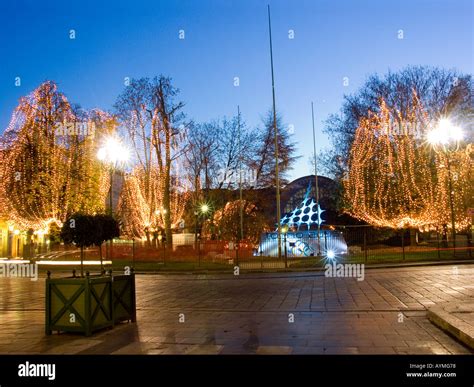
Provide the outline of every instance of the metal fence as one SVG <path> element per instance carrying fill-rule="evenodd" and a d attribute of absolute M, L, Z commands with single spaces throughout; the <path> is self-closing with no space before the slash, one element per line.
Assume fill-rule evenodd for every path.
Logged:
<path fill-rule="evenodd" d="M 456 238 L 454 242 L 451 237 L 451 233 L 435 231 L 425 232 L 420 232 L 412 229 L 402 230 L 396 230 L 380 228 L 376 228 L 368 226 L 335 226 L 335 228 L 341 232 L 348 246 L 347 259 L 351 261 L 377 262 L 396 261 L 419 260 L 427 260 L 436 261 L 436 260 L 472 258 L 472 232 L 463 232 L 456 233 Z"/>
<path fill-rule="evenodd" d="M 98 260 L 101 252 L 104 259 L 111 260 L 115 266 L 135 265 L 145 268 L 190 268 L 227 269 L 231 271 L 237 264 L 241 269 L 250 270 L 296 268 L 308 268 L 322 266 L 330 259 L 334 258 L 337 262 L 360 263 L 389 263 L 394 262 L 459 260 L 473 258 L 472 233 L 457 233 L 454 244 L 450 233 L 434 232 L 421 233 L 416 231 L 383 229 L 366 226 L 330 226 L 320 231 L 319 238 L 314 230 L 282 235 L 281 246 L 281 258 L 278 258 L 277 249 L 263 249 L 263 243 L 256 245 L 247 242 L 237 246 L 234 242 L 211 240 L 188 241 L 184 244 L 174 244 L 172 248 L 158 240 L 150 241 L 115 240 L 112 245 L 104 244 L 100 252 L 98 248 L 89 248 L 86 252 L 86 260 Z M 79 259 L 79 249 L 70 246 L 58 246 L 49 252 L 51 259 Z M 176 237 L 176 243 L 182 243 L 180 239 Z"/>

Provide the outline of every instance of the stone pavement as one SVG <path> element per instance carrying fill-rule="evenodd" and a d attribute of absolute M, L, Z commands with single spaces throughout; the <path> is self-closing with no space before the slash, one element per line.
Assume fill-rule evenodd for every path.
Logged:
<path fill-rule="evenodd" d="M 429 309 L 428 314 L 429 319 L 436 325 L 472 349 L 474 349 L 474 300 L 470 299 L 459 303 L 448 303 L 438 305 Z"/>
<path fill-rule="evenodd" d="M 465 354 L 474 352 L 431 324 L 427 317 L 427 309 L 442 303 L 457 304 L 474 296 L 474 265 L 459 265 L 380 269 L 366 269 L 364 282 L 351 278 L 326 278 L 323 273 L 295 273 L 227 275 L 137 275 L 137 324 L 120 324 L 111 330 L 104 330 L 88 338 L 76 334 L 44 335 L 44 278 L 34 283 L 28 279 L 0 278 L 0 353 L 101 354 L 229 354 L 233 353 L 282 354 L 290 353 L 297 354 Z"/>

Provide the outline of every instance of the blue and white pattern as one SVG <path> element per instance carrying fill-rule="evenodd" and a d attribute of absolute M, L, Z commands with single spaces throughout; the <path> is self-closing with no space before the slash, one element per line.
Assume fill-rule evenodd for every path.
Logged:
<path fill-rule="evenodd" d="M 310 187 L 309 185 L 303 200 L 298 207 L 291 212 L 286 214 L 282 217 L 280 222 L 281 226 L 287 225 L 290 227 L 296 227 L 298 231 L 302 225 L 306 223 L 308 231 L 312 224 L 320 225 L 325 221 L 321 218 L 321 214 L 324 212 L 312 197 L 309 197 L 310 191 Z"/>

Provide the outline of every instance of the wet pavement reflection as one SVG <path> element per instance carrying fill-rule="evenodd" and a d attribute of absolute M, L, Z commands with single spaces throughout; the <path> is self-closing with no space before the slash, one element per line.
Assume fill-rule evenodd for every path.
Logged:
<path fill-rule="evenodd" d="M 431 324 L 426 317 L 426 308 L 444 302 L 456 302 L 474 296 L 474 265 L 459 265 L 456 275 L 450 266 L 441 266 L 367 270 L 364 282 L 351 278 L 327 278 L 321 273 L 243 274 L 237 277 L 226 275 L 137 275 L 137 324 L 125 323 L 87 337 L 76 334 L 56 334 L 44 336 L 44 277 L 35 282 L 28 279 L 0 278 L 0 353 L 103 354 L 277 354 L 295 353 L 333 354 L 394 353 L 427 354 L 472 353 L 468 349 Z"/>

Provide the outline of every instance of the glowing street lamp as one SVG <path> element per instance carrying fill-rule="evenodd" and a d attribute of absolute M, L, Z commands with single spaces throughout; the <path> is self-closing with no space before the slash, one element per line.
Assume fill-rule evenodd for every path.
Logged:
<path fill-rule="evenodd" d="M 209 213 L 211 208 L 210 208 L 209 204 L 205 203 L 201 203 L 194 212 L 194 214 L 196 218 L 195 226 L 196 242 L 197 240 L 197 235 L 198 223 L 198 219 L 199 215 L 201 215 L 205 216 Z"/>
<path fill-rule="evenodd" d="M 199 205 L 198 205 L 195 211 L 194 210 L 195 220 L 195 242 L 198 252 L 198 265 L 200 266 L 201 257 L 200 254 L 200 237 L 198 238 L 199 215 L 205 216 L 209 213 L 211 209 L 208 203 L 203 203 Z"/>
<path fill-rule="evenodd" d="M 449 144 L 455 144 L 454 151 L 459 147 L 459 142 L 463 140 L 464 136 L 462 129 L 458 126 L 454 125 L 448 118 L 441 118 L 436 127 L 427 133 L 427 141 L 434 147 L 440 146 L 445 154 L 447 162 L 450 208 L 451 214 L 453 249 L 453 256 L 455 256 L 456 241 L 455 243 L 456 236 L 455 225 L 454 200 L 454 193 L 452 184 L 451 163 L 449 152 Z"/>
<path fill-rule="evenodd" d="M 104 142 L 102 147 L 98 149 L 97 157 L 99 160 L 109 165 L 110 169 L 110 178 L 109 201 L 109 207 L 110 215 L 113 216 L 113 178 L 115 171 L 117 167 L 125 165 L 129 158 L 129 153 L 128 149 L 124 146 L 121 140 L 116 136 L 113 135 L 106 138 Z M 109 250 L 107 250 L 107 257 L 111 256 L 112 244 L 112 239 L 109 242 Z"/>
<path fill-rule="evenodd" d="M 123 144 L 118 137 L 114 136 L 106 137 L 104 144 L 98 151 L 97 155 L 98 159 L 104 162 L 112 164 L 115 168 L 119 164 L 123 164 L 127 162 L 129 158 L 129 152 L 127 148 Z"/>
<path fill-rule="evenodd" d="M 118 137 L 114 136 L 110 136 L 105 139 L 104 144 L 98 151 L 97 158 L 101 161 L 109 165 L 110 165 L 110 185 L 109 198 L 110 214 L 113 215 L 113 175 L 115 170 L 118 166 L 122 166 L 128 161 L 129 157 L 129 153 L 128 149 L 124 146 L 122 142 Z"/>
<path fill-rule="evenodd" d="M 458 126 L 454 125 L 449 119 L 445 118 L 439 120 L 438 125 L 429 132 L 427 136 L 427 140 L 431 145 L 436 146 L 440 145 L 444 148 L 451 143 L 459 144 L 459 142 L 463 140 L 464 136 L 462 129 Z"/>
<path fill-rule="evenodd" d="M 206 204 L 202 204 L 200 208 L 201 213 L 204 214 L 208 213 L 209 211 L 209 205 Z"/>

